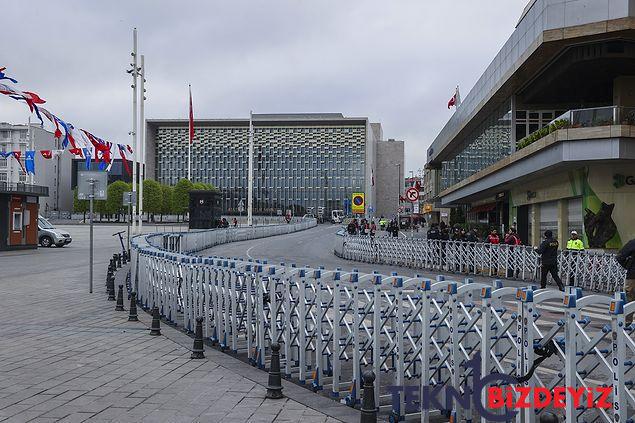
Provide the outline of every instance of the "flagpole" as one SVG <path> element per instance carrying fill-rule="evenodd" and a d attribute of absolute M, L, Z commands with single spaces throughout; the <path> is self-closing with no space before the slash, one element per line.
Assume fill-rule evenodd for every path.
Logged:
<path fill-rule="evenodd" d="M 31 119 L 29 115 L 28 120 L 28 134 L 29 148 L 30 150 L 34 150 L 32 133 L 31 124 Z M 31 174 L 29 174 L 29 180 L 31 185 L 33 185 L 34 181 L 34 176 L 31 172 Z M 26 156 L 25 159 L 26 161 Z"/>
<path fill-rule="evenodd" d="M 188 127 L 188 164 L 187 179 L 191 181 L 191 151 L 192 137 L 191 137 L 193 125 L 192 114 L 193 116 L 192 103 L 191 86 L 189 83 L 188 87 L 189 91 L 189 104 Z"/>
<path fill-rule="evenodd" d="M 253 201 L 253 171 L 254 137 L 253 118 L 253 114 L 250 110 L 249 128 L 248 139 L 249 143 L 248 160 L 248 198 L 247 221 L 247 225 L 252 227 Z"/>
<path fill-rule="evenodd" d="M 133 160 L 132 185 L 133 199 L 136 195 L 137 187 L 137 164 L 138 160 L 137 129 L 137 75 L 138 71 L 137 66 L 137 29 L 133 28 L 133 50 L 132 54 L 133 60 L 132 76 L 133 82 L 132 86 L 133 92 L 133 107 L 132 113 L 133 121 L 132 126 Z M 137 234 L 137 202 L 135 201 L 132 206 L 132 233 Z"/>
<path fill-rule="evenodd" d="M 143 53 L 140 57 L 140 65 L 141 69 L 140 80 L 140 120 L 139 136 L 140 152 L 140 167 L 139 171 L 140 175 L 139 192 L 139 206 L 138 211 L 139 217 L 138 228 L 138 232 L 142 234 L 143 218 L 143 184 L 145 177 L 145 131 L 144 114 L 145 92 L 145 76 L 144 57 Z"/>

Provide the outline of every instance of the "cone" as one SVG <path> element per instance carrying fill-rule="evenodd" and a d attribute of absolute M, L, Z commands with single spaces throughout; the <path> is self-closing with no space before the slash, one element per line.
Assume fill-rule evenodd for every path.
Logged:
<path fill-rule="evenodd" d="M 158 307 L 154 307 L 152 313 L 152 324 L 151 326 L 150 335 L 155 336 L 159 336 L 161 335 L 160 326 L 160 318 L 159 309 Z"/>
<path fill-rule="evenodd" d="M 203 331 L 202 327 L 203 317 L 197 317 L 196 320 L 195 334 L 192 352 L 191 359 L 201 359 L 205 358 L 204 353 L 203 335 Z"/>
<path fill-rule="evenodd" d="M 132 292 L 130 295 L 130 305 L 128 321 L 138 321 L 137 309 L 136 300 L 136 292 Z"/>
<path fill-rule="evenodd" d="M 278 399 L 283 398 L 281 381 L 280 362 L 279 349 L 280 351 L 280 345 L 276 343 L 271 343 L 271 358 L 267 390 L 266 394 L 266 398 L 273 399 Z"/>

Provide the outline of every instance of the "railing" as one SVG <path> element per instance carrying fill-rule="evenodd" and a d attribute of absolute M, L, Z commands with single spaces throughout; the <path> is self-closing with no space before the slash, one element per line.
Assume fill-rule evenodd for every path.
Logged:
<path fill-rule="evenodd" d="M 496 280 L 486 284 L 443 280 L 443 276 L 434 281 L 419 276 L 411 278 L 320 269 L 216 257 L 197 257 L 168 251 L 154 246 L 151 237 L 136 237 L 132 250 L 139 301 L 145 307 L 159 307 L 162 317 L 191 331 L 198 316 L 204 317 L 204 336 L 225 350 L 245 356 L 254 366 L 265 368 L 270 342 L 279 342 L 282 372 L 317 391 L 322 390 L 350 405 L 360 404 L 361 372 L 372 369 L 377 376 L 375 398 L 381 409 L 400 419 L 409 414 L 419 414 L 422 421 L 428 421 L 431 413 L 441 411 L 459 421 L 480 418 L 481 422 L 492 421 L 486 413 L 449 395 L 441 388 L 452 387 L 461 395 L 469 396 L 477 375 L 526 376 L 544 348 L 551 345 L 552 353 L 521 386 L 552 389 L 565 385 L 572 388 L 613 387 L 608 400 L 612 409 L 589 408 L 585 401 L 576 410 L 571 391 L 566 391 L 565 421 L 629 421 L 635 412 L 635 343 L 632 325 L 625 325 L 625 315 L 635 311 L 635 303 L 624 304 L 622 292 L 612 297 L 598 295 L 582 296 L 582 290 L 571 287 L 566 292 L 506 287 Z M 391 394 L 407 385 L 424 390 L 440 388 L 438 397 L 442 410 L 411 411 L 403 393 Z M 544 408 L 518 409 L 517 422 L 536 422 Z M 491 386 L 504 388 L 517 385 L 495 381 Z M 514 401 L 520 400 L 519 390 L 513 390 Z M 488 410 L 495 414 L 512 410 Z"/>
<path fill-rule="evenodd" d="M 10 182 L 0 182 L 0 192 L 15 193 L 25 194 L 29 194 L 41 196 L 48 196 L 49 190 L 47 186 L 32 185 L 30 184 Z"/>
<path fill-rule="evenodd" d="M 615 106 L 569 110 L 549 123 L 549 124 L 525 137 L 517 142 L 517 148 L 521 149 L 557 130 L 571 128 L 585 128 L 616 125 L 635 125 L 635 108 L 631 108 Z"/>
<path fill-rule="evenodd" d="M 493 245 L 493 244 L 401 238 L 340 235 L 336 239 L 335 253 L 343 258 L 368 263 L 395 265 L 427 270 L 513 279 L 536 283 L 540 278 L 540 258 L 533 247 L 525 246 Z M 559 253 L 559 264 L 560 274 L 565 284 L 572 280 L 575 286 L 591 291 L 611 293 L 623 290 L 626 272 L 615 259 L 615 255 L 599 251 L 569 252 L 564 251 Z"/>
<path fill-rule="evenodd" d="M 152 234 L 145 237 L 148 243 L 153 246 L 171 252 L 178 252 L 188 254 L 195 253 L 221 244 L 286 234 L 314 227 L 318 224 L 315 219 L 294 219 L 289 223 L 274 225 L 267 223 L 262 226 L 243 227 L 233 228 L 206 230 L 194 230 L 186 232 L 175 232 Z"/>

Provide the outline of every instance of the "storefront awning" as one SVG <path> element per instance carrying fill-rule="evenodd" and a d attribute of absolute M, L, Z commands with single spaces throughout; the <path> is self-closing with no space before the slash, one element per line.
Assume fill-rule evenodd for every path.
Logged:
<path fill-rule="evenodd" d="M 479 213 L 490 212 L 496 209 L 496 203 L 487 203 L 489 204 L 484 204 L 476 206 L 471 208 L 468 213 Z"/>

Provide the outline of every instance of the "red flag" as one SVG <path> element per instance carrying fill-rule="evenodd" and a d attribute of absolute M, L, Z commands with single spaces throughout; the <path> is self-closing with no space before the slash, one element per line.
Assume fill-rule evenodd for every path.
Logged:
<path fill-rule="evenodd" d="M 125 169 L 128 175 L 131 175 L 131 171 L 125 155 L 124 152 L 124 146 L 120 144 L 118 144 L 118 148 L 121 159 Z"/>
<path fill-rule="evenodd" d="M 13 156 L 17 161 L 21 168 L 24 173 L 26 173 L 26 171 L 20 159 L 21 157 L 21 151 L 13 151 Z"/>
<path fill-rule="evenodd" d="M 189 143 L 191 144 L 193 143 L 194 135 L 194 127 L 193 110 L 192 103 L 191 86 L 189 86 Z"/>
<path fill-rule="evenodd" d="M 70 153 L 81 158 L 83 158 L 82 151 L 80 148 L 72 148 L 68 150 Z"/>
<path fill-rule="evenodd" d="M 51 159 L 53 155 L 51 150 L 41 150 L 40 152 L 43 158 L 47 159 Z"/>
<path fill-rule="evenodd" d="M 448 109 L 456 105 L 456 93 L 448 102 Z"/>

